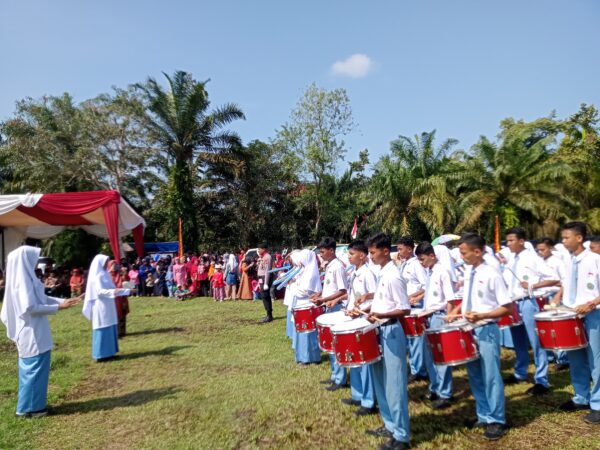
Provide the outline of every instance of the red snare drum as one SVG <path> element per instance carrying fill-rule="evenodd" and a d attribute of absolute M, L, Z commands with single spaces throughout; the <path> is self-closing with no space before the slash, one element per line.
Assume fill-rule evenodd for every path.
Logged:
<path fill-rule="evenodd" d="M 426 330 L 426 335 L 428 344 L 431 350 L 433 362 L 437 365 L 443 365 L 454 366 L 466 363 L 477 359 L 479 356 L 478 348 L 475 342 L 472 329 L 464 328 L 469 323 L 465 321 L 461 321 Z"/>
<path fill-rule="evenodd" d="M 378 361 L 382 358 L 382 350 L 378 342 L 379 326 L 376 324 L 372 324 L 364 318 L 359 318 L 353 320 L 335 325 L 331 329 L 333 336 L 333 346 L 336 360 L 339 365 L 352 368 L 374 363 Z"/>
<path fill-rule="evenodd" d="M 536 296 L 535 299 L 539 309 L 539 311 L 544 311 L 544 306 L 548 304 L 549 302 L 549 297 L 547 296 L 541 295 L 543 296 Z"/>
<path fill-rule="evenodd" d="M 418 315 L 424 310 L 420 309 L 413 309 L 410 315 L 400 317 L 400 323 L 406 336 L 415 337 L 422 336 L 426 328 L 427 323 L 427 317 L 418 317 Z"/>
<path fill-rule="evenodd" d="M 456 298 L 448 301 L 449 304 L 452 305 L 453 309 L 455 307 L 461 307 L 463 299 L 461 298 Z"/>
<path fill-rule="evenodd" d="M 316 330 L 316 326 L 315 319 L 326 311 L 324 305 L 319 306 L 309 305 L 293 308 L 293 315 L 296 332 L 301 333 L 305 333 L 312 332 Z"/>
<path fill-rule="evenodd" d="M 498 320 L 497 325 L 501 329 L 512 327 L 520 325 L 523 323 L 519 312 L 518 303 L 513 301 L 513 306 L 512 313 L 502 317 Z"/>
<path fill-rule="evenodd" d="M 573 312 L 563 311 L 545 311 L 534 315 L 536 330 L 542 348 L 556 350 L 573 350 L 587 347 L 588 343 L 584 328 L 583 319 Z"/>
<path fill-rule="evenodd" d="M 335 311 L 337 312 L 328 313 L 320 315 L 316 320 L 316 325 L 318 333 L 318 340 L 320 349 L 328 353 L 334 353 L 333 348 L 333 336 L 331 333 L 331 327 L 340 323 L 351 321 L 353 319 L 348 316 L 342 311 Z"/>

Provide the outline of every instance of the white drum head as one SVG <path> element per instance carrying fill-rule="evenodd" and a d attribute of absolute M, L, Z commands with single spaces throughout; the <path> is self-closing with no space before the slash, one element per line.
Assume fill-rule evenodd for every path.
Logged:
<path fill-rule="evenodd" d="M 545 311 L 534 314 L 534 319 L 552 321 L 550 320 L 555 320 L 568 319 L 576 317 L 577 315 L 576 313 L 567 311 L 555 311 Z"/>
<path fill-rule="evenodd" d="M 423 312 L 425 310 L 422 308 L 412 308 L 411 311 L 410 316 L 417 316 Z"/>
<path fill-rule="evenodd" d="M 316 318 L 317 325 L 329 327 L 336 324 L 352 320 L 351 316 L 347 316 L 343 311 L 338 311 L 334 312 L 322 314 Z"/>
<path fill-rule="evenodd" d="M 295 311 L 298 310 L 306 310 L 311 309 L 315 306 L 311 304 L 311 305 L 298 306 L 292 309 Z"/>
<path fill-rule="evenodd" d="M 370 322 L 364 318 L 358 318 L 352 320 L 334 325 L 331 329 L 331 333 L 350 333 L 356 331 L 361 331 L 365 332 L 377 327 L 377 325 Z"/>

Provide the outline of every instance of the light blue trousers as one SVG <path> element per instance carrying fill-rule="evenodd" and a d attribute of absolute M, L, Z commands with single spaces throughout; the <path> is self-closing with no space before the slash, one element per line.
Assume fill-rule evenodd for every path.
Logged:
<path fill-rule="evenodd" d="M 511 332 L 516 355 L 514 374 L 516 378 L 523 380 L 527 378 L 527 372 L 529 364 L 529 354 L 528 352 L 530 344 L 533 351 L 535 367 L 535 372 L 534 379 L 536 384 L 540 384 L 549 388 L 548 373 L 548 359 L 546 350 L 541 347 L 537 334 L 535 332 L 535 325 L 534 316 L 539 310 L 537 303 L 534 298 L 518 301 L 519 310 L 524 324 L 516 327 L 511 327 Z"/>
<path fill-rule="evenodd" d="M 448 399 L 452 397 L 453 389 L 452 367 L 445 365 L 434 365 L 430 347 L 426 339 L 423 339 L 424 358 L 430 382 L 429 387 L 430 392 L 437 394 L 440 398 Z M 439 312 L 433 314 L 430 319 L 430 328 L 436 328 L 445 325 L 444 318 L 446 314 L 445 312 Z"/>
<path fill-rule="evenodd" d="M 118 329 L 116 324 L 111 326 L 97 329 L 93 329 L 92 340 L 92 355 L 95 360 L 99 359 L 111 357 L 115 355 L 119 352 L 118 343 Z"/>
<path fill-rule="evenodd" d="M 314 331 L 309 333 L 296 333 L 295 352 L 296 358 L 296 362 L 303 363 L 316 363 L 321 361 L 321 352 L 318 343 L 317 332 Z"/>
<path fill-rule="evenodd" d="M 347 373 L 346 368 L 337 364 L 334 354 L 329 354 L 330 363 L 331 369 L 331 381 L 339 385 L 347 385 Z M 331 308 L 327 308 L 327 313 L 339 311 L 343 308 L 342 304 L 338 304 Z"/>
<path fill-rule="evenodd" d="M 288 309 L 287 311 L 286 322 L 286 335 L 289 339 L 293 339 L 293 334 L 295 331 L 295 327 L 293 322 L 292 321 L 292 310 Z"/>
<path fill-rule="evenodd" d="M 417 337 L 407 337 L 408 352 L 409 356 L 410 373 L 415 376 L 422 376 L 424 377 L 428 375 L 423 353 L 424 347 L 425 335 Z M 422 302 L 411 307 L 413 308 L 422 308 Z"/>
<path fill-rule="evenodd" d="M 373 377 L 376 397 L 385 428 L 393 434 L 394 439 L 408 443 L 410 438 L 410 428 L 408 406 L 406 349 L 406 339 L 400 323 L 396 323 L 380 327 L 380 340 L 383 350 L 383 359 L 373 365 Z"/>
<path fill-rule="evenodd" d="M 364 365 L 360 367 L 350 369 L 350 376 L 351 398 L 356 401 L 360 401 L 363 408 L 373 408 L 375 404 L 375 398 L 373 378 L 373 370 L 372 365 Z"/>
<path fill-rule="evenodd" d="M 568 351 L 567 353 L 570 365 L 570 374 L 575 393 L 573 398 L 573 402 L 579 404 L 589 404 L 591 409 L 596 411 L 600 411 L 600 310 L 596 309 L 585 316 L 584 320 L 585 330 L 588 341 L 588 347 L 583 349 Z"/>
<path fill-rule="evenodd" d="M 478 342 L 480 357 L 476 360 L 466 363 L 469 381 L 476 404 L 476 411 L 479 422 L 505 424 L 505 399 L 503 379 L 501 374 L 500 353 L 500 331 L 495 322 L 484 326 L 475 328 L 475 336 Z"/>
<path fill-rule="evenodd" d="M 32 357 L 23 358 L 19 358 L 18 362 L 19 372 L 19 386 L 18 391 L 17 414 L 22 414 L 44 410 L 46 408 L 48 384 L 51 359 L 51 351 L 48 351 Z"/>

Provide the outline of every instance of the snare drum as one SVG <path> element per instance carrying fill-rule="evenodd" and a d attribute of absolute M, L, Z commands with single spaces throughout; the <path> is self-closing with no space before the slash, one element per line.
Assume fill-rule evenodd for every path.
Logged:
<path fill-rule="evenodd" d="M 518 303 L 513 301 L 513 306 L 512 313 L 502 317 L 498 320 L 497 324 L 500 329 L 508 328 L 520 325 L 523 323 L 519 312 Z"/>
<path fill-rule="evenodd" d="M 427 341 L 430 348 L 434 364 L 441 365 L 454 366 L 470 362 L 478 358 L 479 354 L 472 329 L 464 328 L 469 323 L 463 320 L 439 327 L 426 330 Z"/>
<path fill-rule="evenodd" d="M 295 328 L 296 332 L 301 333 L 307 333 L 312 332 L 316 330 L 316 326 L 315 319 L 326 311 L 324 305 L 319 306 L 309 305 L 298 307 L 293 309 L 293 316 Z"/>
<path fill-rule="evenodd" d="M 456 307 L 460 308 L 462 304 L 463 299 L 458 297 L 448 301 L 449 304 L 454 308 Z"/>
<path fill-rule="evenodd" d="M 412 309 L 410 315 L 406 316 L 402 316 L 400 319 L 400 323 L 407 337 L 417 337 L 423 335 L 427 325 L 427 318 L 418 316 L 424 309 Z"/>
<path fill-rule="evenodd" d="M 544 311 L 534 315 L 536 333 L 538 336 L 542 348 L 556 350 L 574 350 L 587 347 L 588 343 L 584 327 L 583 319 L 573 312 L 565 311 Z"/>
<path fill-rule="evenodd" d="M 379 344 L 378 336 L 379 332 L 379 325 L 370 323 L 367 319 L 359 318 L 350 321 L 341 323 L 334 325 L 331 329 L 333 336 L 333 347 L 336 360 L 339 365 L 352 368 L 374 363 L 378 361 L 382 358 L 382 350 Z"/>
<path fill-rule="evenodd" d="M 347 315 L 342 311 L 337 311 L 335 312 L 323 314 L 317 317 L 316 321 L 316 325 L 318 333 L 318 339 L 320 350 L 330 353 L 334 353 L 333 348 L 333 336 L 331 333 L 331 327 L 340 323 L 351 321 L 351 317 Z"/>

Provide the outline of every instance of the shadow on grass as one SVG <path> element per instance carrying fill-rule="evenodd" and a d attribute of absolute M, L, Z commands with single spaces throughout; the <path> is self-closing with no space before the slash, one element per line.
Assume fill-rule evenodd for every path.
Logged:
<path fill-rule="evenodd" d="M 126 334 L 126 337 L 131 336 L 136 336 L 153 334 L 168 333 L 173 333 L 182 332 L 186 330 L 185 328 L 179 327 L 170 327 L 166 328 L 163 328 L 147 330 L 135 332 L 131 332 Z"/>
<path fill-rule="evenodd" d="M 137 406 L 161 399 L 162 398 L 172 396 L 181 390 L 174 387 L 166 387 L 168 388 L 141 390 L 119 396 L 100 398 L 77 402 L 70 402 L 62 404 L 52 408 L 52 415 L 66 415 L 89 412 L 111 410 L 117 408 Z"/>
<path fill-rule="evenodd" d="M 183 346 L 172 346 L 168 347 L 158 350 L 154 350 L 143 352 L 132 353 L 121 355 L 120 354 L 118 360 L 125 360 L 136 359 L 151 356 L 159 356 L 172 355 L 173 353 L 183 349 L 193 347 L 189 345 Z"/>

